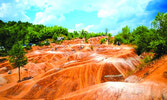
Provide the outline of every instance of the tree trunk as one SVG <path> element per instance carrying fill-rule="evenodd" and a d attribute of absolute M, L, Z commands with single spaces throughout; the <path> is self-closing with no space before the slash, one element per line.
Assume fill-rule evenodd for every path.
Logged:
<path fill-rule="evenodd" d="M 20 65 L 18 68 L 18 72 L 19 78 L 18 82 L 21 82 L 20 77 Z"/>

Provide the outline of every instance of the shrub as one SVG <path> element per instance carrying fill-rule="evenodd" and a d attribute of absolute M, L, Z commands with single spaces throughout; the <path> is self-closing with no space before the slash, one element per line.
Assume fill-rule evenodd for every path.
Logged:
<path fill-rule="evenodd" d="M 153 41 L 149 44 L 151 45 L 149 46 L 153 48 L 153 52 L 157 55 L 154 56 L 158 58 L 164 54 L 167 54 L 167 45 L 165 40 L 161 39 L 157 41 Z"/>
<path fill-rule="evenodd" d="M 93 50 L 94 49 L 92 44 L 91 46 L 91 50 Z"/>
<path fill-rule="evenodd" d="M 47 46 L 51 44 L 50 43 L 48 39 L 45 41 L 45 45 Z"/>
<path fill-rule="evenodd" d="M 88 43 L 88 39 L 85 39 L 85 42 Z"/>
<path fill-rule="evenodd" d="M 45 45 L 41 42 L 40 42 L 36 45 L 41 46 Z"/>
<path fill-rule="evenodd" d="M 52 36 L 53 41 L 54 40 L 57 40 L 57 36 L 58 37 L 56 33 Z"/>
<path fill-rule="evenodd" d="M 150 56 L 148 55 L 143 59 L 143 63 L 148 63 L 152 60 Z"/>
<path fill-rule="evenodd" d="M 28 50 L 32 49 L 31 45 L 28 45 L 24 48 L 27 50 Z"/>
<path fill-rule="evenodd" d="M 106 39 L 104 38 L 100 40 L 101 45 L 102 44 L 105 43 Z"/>
<path fill-rule="evenodd" d="M 122 43 L 127 43 L 125 39 L 120 35 L 116 35 L 114 38 L 114 43 L 115 45 L 118 41 Z"/>

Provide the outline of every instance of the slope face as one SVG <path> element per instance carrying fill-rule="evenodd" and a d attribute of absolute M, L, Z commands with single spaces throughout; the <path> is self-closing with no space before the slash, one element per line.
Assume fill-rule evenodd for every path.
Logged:
<path fill-rule="evenodd" d="M 5 98 L 18 99 L 57 99 L 70 93 L 84 89 L 90 86 L 94 87 L 89 90 L 93 89 L 96 84 L 101 84 L 108 81 L 121 81 L 126 74 L 130 71 L 134 70 L 139 63 L 140 65 L 139 58 L 135 53 L 134 49 L 126 46 L 119 46 L 107 45 L 93 44 L 97 40 L 98 41 L 101 39 L 99 38 L 92 39 L 92 44 L 84 44 L 83 45 L 82 40 L 77 40 L 78 44 L 74 44 L 76 40 L 72 41 L 65 41 L 62 45 L 58 45 L 52 44 L 52 48 L 48 46 L 49 47 L 43 47 L 41 48 L 37 47 L 33 47 L 33 51 L 28 53 L 27 55 L 29 62 L 25 67 L 21 69 L 21 78 L 28 77 L 32 77 L 34 78 L 17 83 L 17 69 L 13 69 L 11 74 L 3 73 L 0 77 L 7 82 L 1 84 L 0 91 L 0 96 Z M 103 88 L 103 86 L 96 86 L 99 88 Z M 91 50 L 91 45 L 94 47 Z M 122 84 L 124 83 L 119 83 Z"/>
<path fill-rule="evenodd" d="M 138 71 L 132 75 L 125 79 L 125 82 L 109 82 L 101 83 L 96 85 L 90 86 L 86 88 L 76 91 L 60 97 L 59 100 L 102 100 L 134 100 L 135 97 L 135 100 L 167 100 L 167 78 L 165 73 L 167 72 L 167 56 L 163 56 L 162 58 L 156 61 L 142 69 L 143 70 Z"/>

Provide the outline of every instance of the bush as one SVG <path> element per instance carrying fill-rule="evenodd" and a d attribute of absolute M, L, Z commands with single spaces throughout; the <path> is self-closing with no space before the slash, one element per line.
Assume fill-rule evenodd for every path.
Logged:
<path fill-rule="evenodd" d="M 24 48 L 27 50 L 31 50 L 32 49 L 31 45 L 28 45 Z"/>
<path fill-rule="evenodd" d="M 110 45 L 111 44 L 114 42 L 111 38 L 109 41 Z"/>
<path fill-rule="evenodd" d="M 62 40 L 53 40 L 53 43 L 60 44 L 64 41 Z"/>
<path fill-rule="evenodd" d="M 102 44 L 105 43 L 106 39 L 104 38 L 100 40 L 101 45 Z"/>
<path fill-rule="evenodd" d="M 120 35 L 119 34 L 115 36 L 114 39 L 114 43 L 115 45 L 118 41 L 122 43 L 127 43 L 125 39 Z"/>
<path fill-rule="evenodd" d="M 93 45 L 91 45 L 91 50 L 93 50 Z"/>
<path fill-rule="evenodd" d="M 154 48 L 152 49 L 155 54 L 157 54 L 154 56 L 158 58 L 164 54 L 167 54 L 167 45 L 165 40 L 161 39 L 157 41 L 153 41 L 150 43 L 150 47 Z"/>
<path fill-rule="evenodd" d="M 143 63 L 149 63 L 151 61 L 151 57 L 148 55 L 144 58 Z"/>
<path fill-rule="evenodd" d="M 56 33 L 55 33 L 52 38 L 53 40 L 57 40 L 57 36 L 58 37 Z"/>
<path fill-rule="evenodd" d="M 88 43 L 88 39 L 85 39 L 85 42 Z"/>
<path fill-rule="evenodd" d="M 45 45 L 41 42 L 40 42 L 36 45 L 41 46 Z"/>

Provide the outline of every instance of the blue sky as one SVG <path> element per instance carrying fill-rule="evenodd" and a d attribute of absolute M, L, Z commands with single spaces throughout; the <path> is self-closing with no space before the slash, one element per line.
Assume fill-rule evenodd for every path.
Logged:
<path fill-rule="evenodd" d="M 90 32 L 105 32 L 105 28 L 108 28 L 108 31 L 112 33 L 114 35 L 121 31 L 122 27 L 126 25 L 130 26 L 131 28 L 132 29 L 140 25 L 144 25 L 150 27 L 151 25 L 151 21 L 154 19 L 157 12 L 167 12 L 167 4 L 166 0 L 81 0 L 27 0 L 0 0 L 0 20 L 6 21 L 5 22 L 14 20 L 15 21 L 27 21 L 36 24 L 43 24 L 49 26 L 59 25 L 68 28 L 70 32 L 71 31 L 84 29 Z"/>

